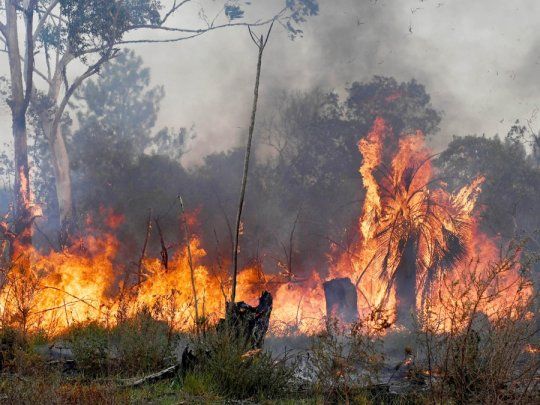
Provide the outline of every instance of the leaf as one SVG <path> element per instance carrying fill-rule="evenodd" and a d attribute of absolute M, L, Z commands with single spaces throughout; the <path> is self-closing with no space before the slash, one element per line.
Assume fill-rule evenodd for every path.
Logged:
<path fill-rule="evenodd" d="M 237 5 L 226 5 L 224 10 L 225 14 L 229 20 L 231 20 L 240 19 L 244 17 L 244 11 Z"/>

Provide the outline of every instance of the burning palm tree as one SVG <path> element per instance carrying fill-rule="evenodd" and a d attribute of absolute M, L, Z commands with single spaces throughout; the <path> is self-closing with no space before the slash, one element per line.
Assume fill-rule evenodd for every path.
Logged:
<path fill-rule="evenodd" d="M 378 297 L 378 308 L 387 307 L 393 290 L 396 296 L 397 318 L 403 324 L 418 304 L 417 297 L 425 297 L 437 274 L 456 265 L 467 253 L 473 220 L 471 212 L 474 207 L 482 179 L 478 179 L 454 195 L 444 191 L 442 180 L 432 178 L 431 156 L 424 144 L 424 135 L 419 132 L 400 139 L 398 150 L 388 167 L 382 162 L 384 138 L 392 131 L 382 119 L 378 119 L 369 135 L 359 143 L 359 148 L 365 159 L 361 169 L 366 190 L 366 199 L 360 225 L 363 237 L 361 249 L 370 253 L 371 258 L 366 266 L 377 267 L 376 274 L 380 285 Z M 359 277 L 359 282 L 365 272 L 365 268 Z"/>

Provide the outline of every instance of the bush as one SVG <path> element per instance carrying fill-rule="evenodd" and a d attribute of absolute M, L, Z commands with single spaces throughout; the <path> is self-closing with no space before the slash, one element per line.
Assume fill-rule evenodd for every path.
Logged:
<path fill-rule="evenodd" d="M 126 375 L 135 375 L 161 369 L 171 362 L 171 337 L 166 323 L 156 320 L 146 311 L 141 311 L 132 317 L 123 320 L 113 328 L 107 328 L 95 323 L 74 326 L 68 333 L 68 339 L 71 343 L 75 360 L 78 368 L 89 376 L 99 376 L 115 374 Z"/>
<path fill-rule="evenodd" d="M 213 393 L 215 390 L 212 380 L 211 375 L 200 372 L 198 373 L 187 373 L 183 379 L 182 390 L 186 393 L 195 396 L 206 396 Z"/>
<path fill-rule="evenodd" d="M 532 403 L 539 400 L 537 374 L 540 367 L 540 356 L 534 348 L 538 346 L 538 336 L 534 316 L 535 298 L 526 277 L 513 281 L 514 290 L 508 287 L 508 273 L 518 265 L 521 256 L 519 249 L 512 249 L 498 261 L 489 265 L 483 277 L 478 276 L 478 266 L 473 263 L 463 269 L 460 283 L 446 283 L 438 297 L 451 297 L 447 299 L 442 298 L 445 310 L 442 315 L 437 310 L 435 299 L 428 299 L 425 312 L 420 318 L 420 347 L 423 352 L 424 364 L 420 365 L 428 374 L 433 403 L 452 401 L 456 403 Z M 458 288 L 463 285 L 467 286 L 466 292 L 459 292 Z M 521 269 L 524 273 L 528 267 L 521 262 Z M 481 308 L 489 310 L 488 317 Z"/>
<path fill-rule="evenodd" d="M 195 347 L 196 356 L 199 361 L 193 373 L 211 386 L 217 394 L 229 398 L 241 399 L 252 398 L 262 399 L 267 398 L 281 398 L 290 392 L 293 381 L 293 366 L 287 364 L 287 359 L 283 358 L 278 360 L 274 359 L 267 353 L 259 349 L 253 351 L 243 338 L 238 338 L 233 331 L 224 328 L 218 332 L 210 332 L 196 342 Z"/>
<path fill-rule="evenodd" d="M 111 365 L 110 360 L 109 335 L 109 331 L 95 322 L 87 324 L 80 324 L 72 327 L 68 333 L 67 337 L 70 342 L 77 367 L 84 373 L 90 376 L 101 376 L 108 373 Z"/>
<path fill-rule="evenodd" d="M 156 320 L 150 315 L 148 311 L 143 310 L 134 316 L 123 321 L 112 330 L 113 340 L 119 365 L 123 373 L 136 374 L 143 372 L 154 371 L 163 368 L 168 365 L 171 359 L 171 338 L 168 325 L 164 322 Z"/>
<path fill-rule="evenodd" d="M 384 358 L 381 351 L 379 335 L 368 328 L 363 328 L 360 322 L 347 329 L 342 327 L 336 320 L 329 320 L 325 331 L 314 337 L 311 349 L 312 365 L 316 373 L 315 390 L 318 395 L 322 395 L 332 402 L 350 401 L 354 397 L 363 397 L 362 393 L 366 387 L 378 382 L 378 378 L 383 364 Z"/>
<path fill-rule="evenodd" d="M 35 350 L 35 345 L 41 343 L 41 335 L 30 336 L 16 329 L 9 327 L 3 327 L 0 332 L 0 371 L 7 371 L 24 375 L 33 375 L 43 370 L 45 366 L 44 361 Z"/>

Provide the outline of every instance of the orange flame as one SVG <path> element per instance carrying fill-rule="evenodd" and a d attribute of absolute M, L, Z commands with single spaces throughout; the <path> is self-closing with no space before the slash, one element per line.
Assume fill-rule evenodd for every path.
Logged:
<path fill-rule="evenodd" d="M 326 279 L 349 277 L 358 289 L 358 311 L 363 319 L 369 319 L 376 324 L 388 324 L 396 320 L 396 308 L 400 299 L 396 293 L 395 284 L 406 242 L 414 236 L 416 245 L 415 264 L 416 306 L 420 311 L 430 302 L 430 313 L 439 316 L 447 310 L 443 301 L 453 299 L 452 294 L 466 294 L 468 286 L 466 277 L 488 280 L 490 264 L 497 261 L 499 250 L 494 241 L 478 231 L 474 211 L 483 181 L 481 177 L 454 193 L 446 192 L 444 183 L 434 178 L 430 154 L 421 132 L 401 137 L 396 154 L 386 163 L 385 139 L 392 136 L 392 129 L 381 118 L 377 118 L 371 131 L 358 144 L 364 160 L 360 170 L 365 190 L 363 209 L 358 224 L 359 239 L 349 252 L 342 253 L 330 252 L 330 272 Z M 97 236 L 88 236 L 79 244 L 63 251 L 43 254 L 31 248 L 20 249 L 1 280 L 0 299 L 0 319 L 3 325 L 13 325 L 29 330 L 43 330 L 51 334 L 58 333 L 77 322 L 95 321 L 112 324 L 144 307 L 151 310 L 155 317 L 168 321 L 177 331 L 193 328 L 193 300 L 187 246 L 175 252 L 166 270 L 157 257 L 143 260 L 141 270 L 144 276 L 140 285 L 129 285 L 130 269 L 122 268 L 114 261 L 120 244 L 111 232 Z M 263 287 L 270 290 L 275 296 L 271 328 L 276 333 L 314 333 L 323 327 L 326 308 L 321 275 L 315 270 L 307 280 L 290 280 L 286 283 L 270 284 L 258 263 L 242 270 L 238 279 L 238 297 L 253 304 Z M 230 284 L 225 264 L 216 269 L 202 265 L 206 253 L 199 238 L 194 235 L 189 242 L 192 255 L 198 296 L 199 314 L 213 322 L 223 314 Z M 497 277 L 497 285 L 523 298 L 530 294 L 529 290 L 518 291 L 519 279 L 518 269 L 511 266 Z M 101 208 L 100 213 L 109 227 L 114 230 L 123 222 L 123 216 Z M 516 304 L 499 297 L 483 304 L 482 310 L 489 318 L 499 306 Z M 474 273 L 467 272 L 467 265 L 477 256 L 479 265 Z M 460 253 L 449 265 L 452 249 Z M 196 215 L 188 216 L 189 225 L 194 225 Z M 123 271 L 126 275 L 123 283 L 118 278 Z M 453 290 L 442 287 L 453 285 Z"/>

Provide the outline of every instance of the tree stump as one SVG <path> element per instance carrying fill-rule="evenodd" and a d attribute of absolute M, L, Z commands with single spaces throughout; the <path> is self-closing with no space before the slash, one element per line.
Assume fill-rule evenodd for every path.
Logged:
<path fill-rule="evenodd" d="M 359 316 L 358 312 L 357 301 L 358 300 L 356 288 L 349 278 L 339 278 L 325 282 L 323 285 L 326 301 L 326 313 L 328 319 L 336 319 L 343 323 L 352 323 L 357 321 Z"/>
<path fill-rule="evenodd" d="M 259 299 L 259 304 L 255 308 L 243 302 L 233 303 L 228 303 L 227 312 L 227 316 L 229 323 L 235 330 L 239 338 L 242 335 L 246 338 L 249 345 L 254 349 L 262 348 L 265 336 L 268 330 L 273 303 L 272 295 L 268 292 L 264 291 Z M 222 320 L 223 325 L 226 320 Z"/>

